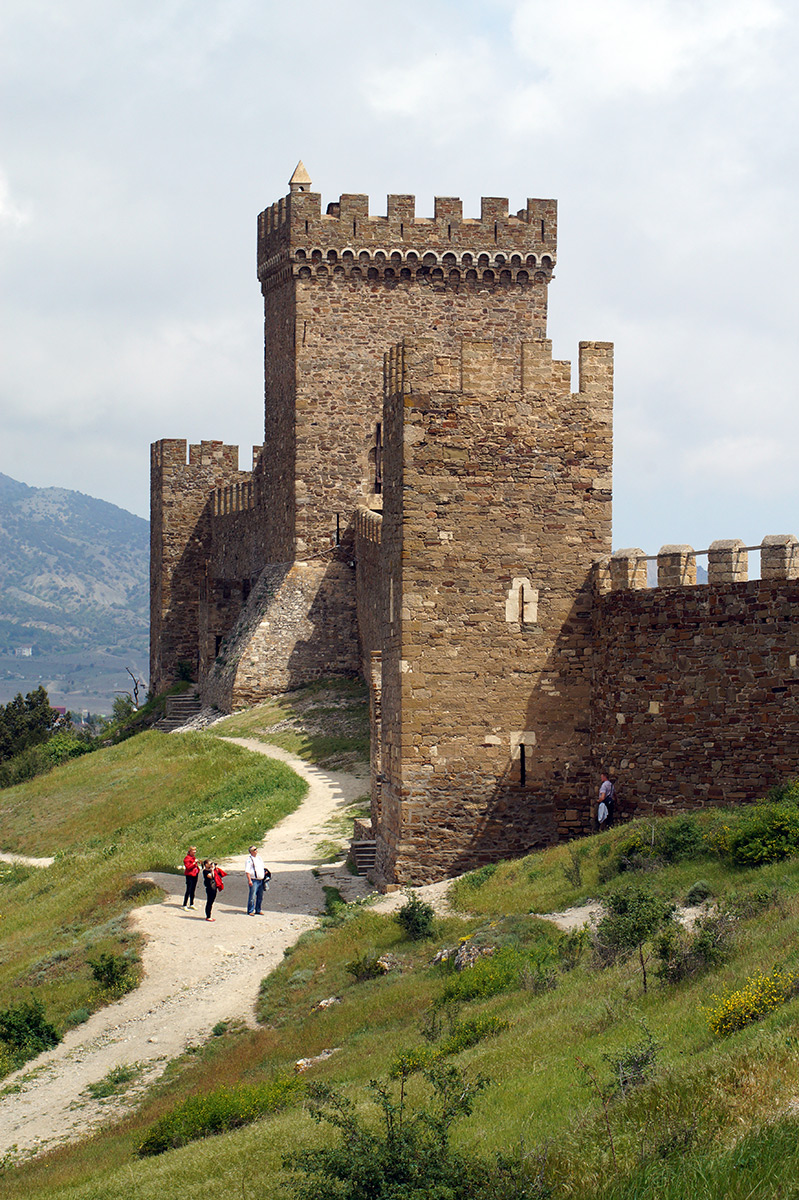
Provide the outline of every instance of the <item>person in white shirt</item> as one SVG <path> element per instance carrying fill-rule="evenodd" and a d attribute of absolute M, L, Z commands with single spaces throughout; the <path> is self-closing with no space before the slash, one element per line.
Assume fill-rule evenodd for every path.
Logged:
<path fill-rule="evenodd" d="M 251 845 L 245 865 L 245 873 L 248 884 L 248 898 L 247 915 L 261 915 L 261 908 L 264 889 L 268 887 L 268 881 L 271 877 L 271 873 L 265 865 L 256 847 Z"/>

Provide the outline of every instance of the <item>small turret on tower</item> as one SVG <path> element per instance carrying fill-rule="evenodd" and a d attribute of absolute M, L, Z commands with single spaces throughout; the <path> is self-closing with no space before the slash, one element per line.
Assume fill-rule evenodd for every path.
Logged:
<path fill-rule="evenodd" d="M 289 182 L 290 194 L 301 193 L 310 191 L 312 184 L 311 179 L 302 161 L 303 160 L 299 160 L 296 168 Z"/>

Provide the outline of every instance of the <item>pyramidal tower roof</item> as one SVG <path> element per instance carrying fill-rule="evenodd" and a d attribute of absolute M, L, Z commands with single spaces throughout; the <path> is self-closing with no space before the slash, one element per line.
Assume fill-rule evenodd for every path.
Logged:
<path fill-rule="evenodd" d="M 303 192 L 310 190 L 312 183 L 311 179 L 301 159 L 300 160 L 289 182 L 290 192 L 298 191 Z"/>

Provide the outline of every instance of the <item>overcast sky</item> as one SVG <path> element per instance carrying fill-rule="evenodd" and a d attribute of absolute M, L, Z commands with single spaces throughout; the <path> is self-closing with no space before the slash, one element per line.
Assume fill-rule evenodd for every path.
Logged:
<path fill-rule="evenodd" d="M 416 192 L 418 215 L 432 215 L 434 194 L 462 196 L 466 216 L 478 216 L 480 195 L 506 195 L 514 212 L 531 196 L 559 199 L 559 268 L 550 289 L 550 330 L 556 356 L 576 360 L 579 339 L 611 340 L 616 347 L 614 544 L 655 552 L 663 542 L 688 542 L 700 550 L 713 539 L 738 536 L 753 544 L 768 533 L 799 532 L 797 503 L 799 266 L 797 127 L 799 5 L 783 0 L 404 0 L 402 4 L 319 0 L 5 0 L 0 13 L 0 230 L 3 258 L 0 471 L 32 485 L 72 487 L 148 516 L 149 443 L 159 437 L 218 438 L 241 445 L 243 467 L 263 433 L 262 306 L 255 271 L 256 213 L 281 196 L 300 157 L 326 205 L 343 191 L 370 193 L 372 212 L 384 214 L 386 192 Z"/>

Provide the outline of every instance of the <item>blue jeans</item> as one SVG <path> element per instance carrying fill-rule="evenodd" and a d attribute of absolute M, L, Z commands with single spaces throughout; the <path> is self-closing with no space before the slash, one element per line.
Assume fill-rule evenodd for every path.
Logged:
<path fill-rule="evenodd" d="M 248 902 L 247 911 L 248 915 L 253 913 L 260 914 L 265 883 L 264 879 L 254 879 L 249 885 Z"/>

